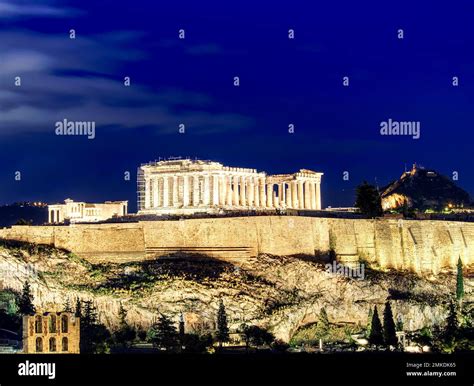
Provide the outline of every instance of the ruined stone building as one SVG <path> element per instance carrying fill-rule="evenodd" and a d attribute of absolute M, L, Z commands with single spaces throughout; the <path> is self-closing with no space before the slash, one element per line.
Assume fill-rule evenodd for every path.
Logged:
<path fill-rule="evenodd" d="M 320 186 L 322 173 L 304 169 L 292 174 L 268 175 L 264 172 L 248 168 L 229 167 L 217 162 L 185 159 L 177 159 L 149 163 L 142 165 L 138 168 L 138 206 L 139 214 L 184 214 L 200 212 L 209 213 L 215 213 L 224 210 L 302 209 L 307 210 L 321 210 L 321 195 Z"/>
<path fill-rule="evenodd" d="M 42 314 L 28 315 L 23 317 L 23 353 L 34 353 L 75 354 L 80 352 L 80 319 L 75 317 L 73 313 L 65 312 L 52 312 Z"/>
<path fill-rule="evenodd" d="M 128 207 L 128 201 L 107 201 L 104 203 L 94 203 L 76 202 L 70 199 L 66 199 L 63 204 L 48 205 L 48 223 L 62 223 L 68 220 L 70 223 L 81 222 L 92 222 L 103 221 L 114 217 L 118 217 L 127 215 Z"/>

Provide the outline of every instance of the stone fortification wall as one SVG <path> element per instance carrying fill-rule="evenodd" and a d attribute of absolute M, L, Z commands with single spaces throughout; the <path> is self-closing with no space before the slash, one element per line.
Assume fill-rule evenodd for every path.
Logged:
<path fill-rule="evenodd" d="M 175 221 L 146 221 L 135 223 L 105 224 L 79 224 L 67 226 L 16 226 L 0 229 L 0 238 L 20 240 L 48 244 L 69 250 L 93 262 L 110 261 L 114 262 L 135 261 L 184 253 L 209 255 L 217 258 L 234 260 L 251 258 L 261 253 L 280 255 L 294 255 L 299 254 L 315 256 L 327 255 L 331 249 L 335 252 L 338 260 L 342 262 L 365 261 L 379 267 L 414 271 L 420 273 L 437 273 L 444 269 L 455 269 L 458 257 L 462 258 L 464 265 L 472 265 L 474 261 L 474 223 L 416 220 L 397 220 L 383 219 L 377 220 L 322 218 L 295 216 L 249 216 L 249 217 L 190 219 Z"/>

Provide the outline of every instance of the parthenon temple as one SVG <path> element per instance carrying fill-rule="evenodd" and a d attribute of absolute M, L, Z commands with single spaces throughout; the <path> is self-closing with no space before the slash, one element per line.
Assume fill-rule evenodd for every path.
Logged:
<path fill-rule="evenodd" d="M 322 173 L 304 169 L 292 174 L 268 175 L 264 172 L 259 172 L 255 169 L 223 166 L 220 162 L 184 159 L 157 161 L 141 165 L 138 169 L 138 204 L 139 214 L 185 214 L 199 212 L 217 213 L 221 211 L 236 210 L 251 210 L 288 209 L 321 210 L 321 195 L 320 186 Z"/>

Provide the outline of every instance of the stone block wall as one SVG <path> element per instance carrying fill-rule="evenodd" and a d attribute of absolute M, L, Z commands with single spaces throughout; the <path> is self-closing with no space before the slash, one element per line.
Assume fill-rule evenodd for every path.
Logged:
<path fill-rule="evenodd" d="M 67 226 L 16 226 L 0 229 L 0 238 L 20 240 L 48 244 L 69 250 L 93 262 L 122 262 L 149 259 L 182 253 L 193 254 L 205 254 L 217 258 L 234 260 L 251 258 L 263 253 L 278 255 L 295 255 L 300 254 L 316 256 L 327 254 L 332 248 L 340 262 L 349 263 L 363 261 L 387 269 L 409 270 L 422 274 L 435 274 L 445 269 L 454 270 L 459 256 L 466 266 L 474 264 L 474 223 L 445 221 L 381 219 L 376 220 L 323 218 L 296 216 L 251 216 L 241 217 L 190 219 L 175 221 L 147 221 L 135 223 L 105 224 L 79 224 Z"/>

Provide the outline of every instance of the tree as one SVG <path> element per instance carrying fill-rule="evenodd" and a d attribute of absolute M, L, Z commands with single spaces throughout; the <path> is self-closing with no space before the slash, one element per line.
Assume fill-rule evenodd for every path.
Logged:
<path fill-rule="evenodd" d="M 457 272 L 456 293 L 456 299 L 460 302 L 461 302 L 464 296 L 464 292 L 463 273 L 463 266 L 461 258 L 459 256 L 457 266 Z"/>
<path fill-rule="evenodd" d="M 78 298 L 76 298 L 75 315 L 76 317 L 81 318 L 82 316 L 82 303 L 80 299 Z"/>
<path fill-rule="evenodd" d="M 201 336 L 197 334 L 184 334 L 182 338 L 183 351 L 186 353 L 205 353 L 210 346 L 211 346 L 213 342 L 212 335 L 208 334 Z"/>
<path fill-rule="evenodd" d="M 318 329 L 323 333 L 327 333 L 329 331 L 330 327 L 329 319 L 328 318 L 325 308 L 323 308 L 325 307 L 321 308 L 318 325 Z"/>
<path fill-rule="evenodd" d="M 259 346 L 266 345 L 270 346 L 275 340 L 274 335 L 266 330 L 258 326 L 242 324 L 239 330 L 242 332 L 247 349 L 251 346 L 257 347 Z"/>
<path fill-rule="evenodd" d="M 18 315 L 19 309 L 18 305 L 15 300 L 16 299 L 11 299 L 8 301 L 7 310 L 7 314 L 11 316 L 15 316 Z"/>
<path fill-rule="evenodd" d="M 157 322 L 153 324 L 153 325 L 148 332 L 148 339 L 154 346 L 162 348 L 169 350 L 175 349 L 178 345 L 178 334 L 175 327 L 172 322 L 169 318 L 162 314 L 161 314 Z"/>
<path fill-rule="evenodd" d="M 92 300 L 88 300 L 84 301 L 84 310 L 82 320 L 81 319 L 81 324 L 89 325 L 93 325 L 97 323 L 98 319 L 97 310 Z"/>
<path fill-rule="evenodd" d="M 136 331 L 130 326 L 126 320 L 127 312 L 121 302 L 119 310 L 119 325 L 118 329 L 114 332 L 113 336 L 115 341 L 125 347 L 129 347 L 131 343 L 136 337 Z"/>
<path fill-rule="evenodd" d="M 290 346 L 289 345 L 289 344 L 279 339 L 276 339 L 272 344 L 272 349 L 277 352 L 283 353 L 287 351 Z"/>
<path fill-rule="evenodd" d="M 383 316 L 384 321 L 383 330 L 384 341 L 387 346 L 396 346 L 398 342 L 396 335 L 395 325 L 392 311 L 391 306 L 389 301 L 386 301 Z"/>
<path fill-rule="evenodd" d="M 384 343 L 382 326 L 378 315 L 377 306 L 375 306 L 374 309 L 372 317 L 371 327 L 371 331 L 368 339 L 371 344 L 377 345 L 381 345 Z"/>
<path fill-rule="evenodd" d="M 184 317 L 182 313 L 181 312 L 180 316 L 178 328 L 178 335 L 180 346 L 180 351 L 183 348 L 185 339 L 185 328 Z"/>
<path fill-rule="evenodd" d="M 66 300 L 63 307 L 64 307 L 64 312 L 72 312 L 72 308 L 70 303 L 70 299 L 68 298 L 66 298 Z"/>
<path fill-rule="evenodd" d="M 23 315 L 31 315 L 35 313 L 36 312 L 35 308 L 33 304 L 33 296 L 31 292 L 31 288 L 29 283 L 30 282 L 26 281 L 23 287 L 22 293 L 18 301 L 18 303 L 19 313 Z"/>
<path fill-rule="evenodd" d="M 404 329 L 404 325 L 403 320 L 401 315 L 398 315 L 398 316 L 395 327 L 396 327 L 396 331 L 403 331 Z"/>
<path fill-rule="evenodd" d="M 371 307 L 369 307 L 369 309 L 367 321 L 366 332 L 366 336 L 370 336 L 371 328 L 372 319 L 373 315 L 373 312 Z"/>
<path fill-rule="evenodd" d="M 217 317 L 217 331 L 216 338 L 219 343 L 219 346 L 222 347 L 222 344 L 229 341 L 229 330 L 227 322 L 227 316 L 224 304 L 223 303 L 222 299 L 221 298 L 219 305 L 219 307 Z"/>
<path fill-rule="evenodd" d="M 80 306 L 79 310 L 83 309 L 83 315 L 81 319 L 80 326 L 81 340 L 80 338 L 81 353 L 96 353 L 98 354 L 111 352 L 109 347 L 111 338 L 110 333 L 104 325 L 100 323 L 97 315 L 97 311 L 96 307 L 92 301 L 88 300 L 83 302 L 84 306 Z"/>
<path fill-rule="evenodd" d="M 451 301 L 449 307 L 448 316 L 446 321 L 446 325 L 444 330 L 443 335 L 446 340 L 453 340 L 456 335 L 458 328 L 458 317 L 456 307 L 454 301 Z"/>
<path fill-rule="evenodd" d="M 355 206 L 358 207 L 363 214 L 370 217 L 375 217 L 380 216 L 383 212 L 380 195 L 377 189 L 365 181 L 357 187 L 356 194 L 356 201 Z"/>

